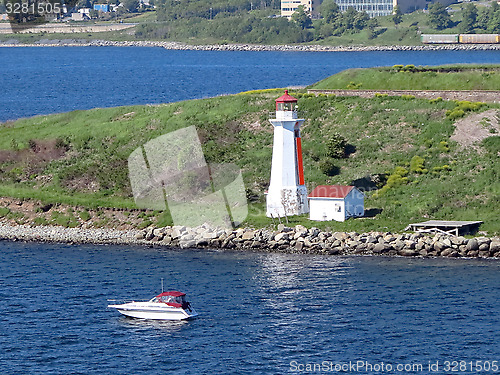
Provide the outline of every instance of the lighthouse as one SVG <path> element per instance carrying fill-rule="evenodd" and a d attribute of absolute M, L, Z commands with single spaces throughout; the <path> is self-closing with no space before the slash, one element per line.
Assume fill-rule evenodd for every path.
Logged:
<path fill-rule="evenodd" d="M 307 196 L 307 189 L 305 185 L 303 167 L 301 140 L 300 127 L 305 120 L 297 118 L 297 99 L 289 95 L 287 89 L 284 95 L 276 99 L 276 115 L 274 119 L 269 119 L 274 128 L 274 135 L 271 174 L 270 184 L 267 195 L 266 214 L 269 217 L 279 217 L 304 214 L 309 212 Z"/>

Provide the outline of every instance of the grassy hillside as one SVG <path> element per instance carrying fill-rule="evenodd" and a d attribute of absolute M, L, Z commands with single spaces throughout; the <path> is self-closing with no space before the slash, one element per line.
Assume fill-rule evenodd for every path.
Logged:
<path fill-rule="evenodd" d="M 449 139 L 454 131 L 454 120 L 448 115 L 458 106 L 455 102 L 434 101 L 395 97 L 377 97 L 369 99 L 351 97 L 317 96 L 294 92 L 306 121 L 303 128 L 303 141 L 305 177 L 310 189 L 319 184 L 354 184 L 375 189 L 367 192 L 366 206 L 369 217 L 339 223 L 333 222 L 321 223 L 311 222 L 305 217 L 291 218 L 291 224 L 299 223 L 338 230 L 401 230 L 410 222 L 426 219 L 484 220 L 482 230 L 498 234 L 500 230 L 498 207 L 500 200 L 500 181 L 498 168 L 499 138 L 490 122 L 481 118 L 492 134 L 480 146 L 463 148 Z M 62 203 L 86 208 L 115 207 L 130 210 L 135 208 L 127 175 L 127 158 L 134 149 L 151 139 L 183 127 L 195 125 L 198 129 L 208 163 L 234 162 L 242 169 L 252 210 L 246 225 L 267 226 L 272 222 L 264 216 L 264 192 L 269 182 L 272 145 L 272 127 L 267 120 L 274 107 L 274 100 L 282 91 L 265 91 L 154 106 L 134 106 L 73 112 L 47 116 L 42 116 L 5 123 L 0 125 L 0 196 L 36 199 L 46 203 Z M 336 133 L 342 134 L 349 144 L 347 157 L 338 159 L 328 156 L 328 141 Z M 147 219 L 162 224 L 170 222 L 168 212 L 151 212 Z M 465 108 L 463 112 L 491 110 L 500 117 L 499 106 L 478 105 Z M 0 208 L 0 216 L 8 214 Z"/>
<path fill-rule="evenodd" d="M 342 89 L 351 88 L 385 90 L 406 90 L 410 89 L 417 90 L 500 90 L 500 65 L 487 65 L 422 67 L 396 65 L 392 67 L 361 69 L 349 69 L 327 78 L 310 87 L 316 89 Z"/>

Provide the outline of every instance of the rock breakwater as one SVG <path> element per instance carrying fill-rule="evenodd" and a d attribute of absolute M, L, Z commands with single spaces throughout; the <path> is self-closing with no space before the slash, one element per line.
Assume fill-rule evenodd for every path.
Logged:
<path fill-rule="evenodd" d="M 365 46 L 355 45 L 339 46 L 317 45 L 264 45 L 232 43 L 224 44 L 196 45 L 178 42 L 164 41 L 112 41 L 106 40 L 52 39 L 43 39 L 37 42 L 26 44 L 13 39 L 5 42 L 0 42 L 0 47 L 74 47 L 78 46 L 121 47 L 157 47 L 172 50 L 220 51 L 276 51 L 289 52 L 293 51 L 300 52 L 346 52 L 350 51 L 354 52 L 375 51 L 422 51 L 463 50 L 469 51 L 480 50 L 500 50 L 500 44 L 478 44 L 462 45 L 458 44 L 440 45 L 422 45 L 410 46 L 400 45 L 378 46 Z"/>
<path fill-rule="evenodd" d="M 277 230 L 244 228 L 233 230 L 214 229 L 204 225 L 196 228 L 189 228 L 181 226 L 145 229 L 137 235 L 137 240 L 143 240 L 155 245 L 176 246 L 183 248 L 208 248 L 252 250 L 292 253 L 341 255 L 387 255 L 396 256 L 463 257 L 500 258 L 500 238 L 492 238 L 482 237 L 470 238 L 450 236 L 441 234 L 431 235 L 420 233 L 407 233 L 395 234 L 384 232 L 357 233 L 333 232 L 326 232 L 316 228 L 308 228 L 298 225 L 292 228 L 280 224 Z"/>
<path fill-rule="evenodd" d="M 457 237 L 440 234 L 432 235 L 420 233 L 405 233 L 395 234 L 387 232 L 372 232 L 366 233 L 326 232 L 316 228 L 309 228 L 299 225 L 292 228 L 279 224 L 277 230 L 242 228 L 235 230 L 212 228 L 206 225 L 194 228 L 179 226 L 133 230 L 67 228 L 54 226 L 37 226 L 21 225 L 15 226 L 0 224 L 0 240 L 48 242 L 82 244 L 124 244 L 189 248 L 201 248 L 305 254 L 340 255 L 370 255 L 435 257 L 500 258 L 500 238 L 477 237 L 473 238 Z"/>
<path fill-rule="evenodd" d="M 0 223 L 0 240 L 21 241 L 49 242 L 64 243 L 76 243 L 81 244 L 85 243 L 98 244 L 145 244 L 149 242 L 139 239 L 142 230 L 118 230 L 99 228 L 94 229 L 72 228 L 68 228 L 57 226 L 41 226 L 19 225 L 14 226 Z"/>

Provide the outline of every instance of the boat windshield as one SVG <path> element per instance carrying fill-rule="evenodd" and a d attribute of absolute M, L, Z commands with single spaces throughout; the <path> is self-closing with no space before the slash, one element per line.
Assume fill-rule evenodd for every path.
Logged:
<path fill-rule="evenodd" d="M 166 295 L 168 296 L 160 296 L 154 297 L 151 301 L 151 302 L 155 302 L 172 303 L 181 304 L 185 303 L 185 296 L 170 296 Z"/>

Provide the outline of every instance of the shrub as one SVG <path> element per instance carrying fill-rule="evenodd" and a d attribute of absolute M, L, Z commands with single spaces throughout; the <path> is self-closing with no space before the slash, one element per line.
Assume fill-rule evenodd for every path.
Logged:
<path fill-rule="evenodd" d="M 450 120 L 455 120 L 459 118 L 462 118 L 465 114 L 465 112 L 457 107 L 452 110 L 447 110 L 445 114 Z"/>
<path fill-rule="evenodd" d="M 435 103 L 442 102 L 443 100 L 443 98 L 442 97 L 438 97 L 434 99 L 430 99 L 429 102 L 433 104 Z"/>
<path fill-rule="evenodd" d="M 375 93 L 375 95 L 373 96 L 378 97 L 388 97 L 388 94 L 386 93 Z"/>
<path fill-rule="evenodd" d="M 401 95 L 401 98 L 408 100 L 415 99 L 415 96 L 414 95 L 410 95 L 405 94 Z"/>
<path fill-rule="evenodd" d="M 38 226 L 47 225 L 49 224 L 48 220 L 44 217 L 37 217 L 33 220 L 33 224 Z"/>
<path fill-rule="evenodd" d="M 137 227 L 139 229 L 143 229 L 148 227 L 153 224 L 152 223 L 150 220 L 145 220 L 141 222 Z"/>
<path fill-rule="evenodd" d="M 444 141 L 441 141 L 438 146 L 439 151 L 444 152 L 449 152 L 449 147 L 448 142 Z"/>
<path fill-rule="evenodd" d="M 0 207 L 0 217 L 4 217 L 10 214 L 11 213 L 10 209 L 9 209 L 5 207 Z"/>
<path fill-rule="evenodd" d="M 362 83 L 356 83 L 352 81 L 345 87 L 348 89 L 359 89 L 362 85 Z"/>
<path fill-rule="evenodd" d="M 413 72 L 419 70 L 414 66 L 416 65 L 410 64 L 405 66 L 404 66 L 403 70 L 409 72 Z"/>
<path fill-rule="evenodd" d="M 456 107 L 451 110 L 446 111 L 446 117 L 447 117 L 452 120 L 455 120 L 464 116 L 466 112 L 473 111 L 477 111 L 481 109 L 482 107 L 486 105 L 485 103 L 481 102 L 459 101 L 455 101 Z"/>
<path fill-rule="evenodd" d="M 411 159 L 410 164 L 410 172 L 419 173 L 419 174 L 426 173 L 427 173 L 427 169 L 424 169 L 424 165 L 425 159 L 419 156 L 416 155 Z"/>
<path fill-rule="evenodd" d="M 443 171 L 451 171 L 451 167 L 448 165 L 445 165 L 441 166 L 437 166 L 433 168 L 433 172 L 434 174 L 438 174 Z"/>
<path fill-rule="evenodd" d="M 406 177 L 408 174 L 408 170 L 403 167 L 398 166 L 394 170 L 389 176 L 384 186 L 374 194 L 374 197 L 378 197 L 384 194 L 389 190 L 394 187 L 404 185 L 408 183 L 408 178 Z"/>
<path fill-rule="evenodd" d="M 90 220 L 91 216 L 89 212 L 86 210 L 79 213 L 79 215 L 80 219 L 84 221 L 86 221 Z"/>
<path fill-rule="evenodd" d="M 320 164 L 320 169 L 322 173 L 328 176 L 334 176 L 338 174 L 339 172 L 339 168 L 335 165 L 333 160 L 331 159 L 324 159 Z"/>
<path fill-rule="evenodd" d="M 52 213 L 52 219 L 54 224 L 59 225 L 65 227 L 73 228 L 79 226 L 79 223 L 77 219 L 72 215 L 65 215 L 59 212 L 56 211 Z"/>
<path fill-rule="evenodd" d="M 334 158 L 342 158 L 346 156 L 346 152 L 347 142 L 343 136 L 338 133 L 334 133 L 328 138 L 327 143 L 327 156 Z"/>

